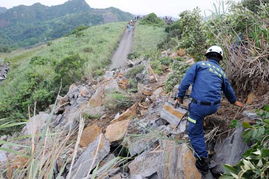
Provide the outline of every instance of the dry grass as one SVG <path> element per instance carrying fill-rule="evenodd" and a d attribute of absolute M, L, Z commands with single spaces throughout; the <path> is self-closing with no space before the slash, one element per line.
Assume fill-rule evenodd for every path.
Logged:
<path fill-rule="evenodd" d="M 227 74 L 232 81 L 235 87 L 239 93 L 243 94 L 247 94 L 252 91 L 259 90 L 260 87 L 264 85 L 269 85 L 269 47 L 268 42 L 261 40 L 260 48 L 257 47 L 254 42 L 248 39 L 242 45 L 235 47 L 231 48 L 232 44 L 227 41 L 225 43 L 226 48 L 229 49 L 228 54 L 228 59 L 226 63 L 227 68 L 226 69 Z"/>

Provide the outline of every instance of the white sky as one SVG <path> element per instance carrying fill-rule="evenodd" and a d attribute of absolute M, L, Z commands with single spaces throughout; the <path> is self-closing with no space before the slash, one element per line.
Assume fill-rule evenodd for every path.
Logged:
<path fill-rule="evenodd" d="M 185 10 L 192 9 L 198 6 L 202 11 L 207 11 L 213 8 L 213 2 L 218 2 L 221 0 L 86 0 L 91 7 L 96 8 L 116 7 L 122 10 L 130 12 L 134 14 L 144 15 L 149 13 L 154 12 L 160 16 L 169 16 L 178 17 L 179 13 Z M 0 7 L 5 7 L 10 8 L 19 5 L 31 5 L 37 2 L 39 2 L 42 4 L 51 6 L 52 5 L 62 4 L 68 0 L 0 0 Z M 236 0 L 234 1 L 240 1 Z"/>

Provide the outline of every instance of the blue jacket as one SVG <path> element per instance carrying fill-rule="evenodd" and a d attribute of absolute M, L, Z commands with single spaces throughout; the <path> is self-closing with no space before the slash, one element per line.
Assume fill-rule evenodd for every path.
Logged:
<path fill-rule="evenodd" d="M 213 102 L 220 101 L 223 92 L 231 104 L 235 103 L 236 99 L 235 93 L 224 72 L 216 60 L 208 59 L 208 61 L 201 61 L 196 63 L 189 68 L 180 84 L 178 93 L 178 97 L 183 98 L 185 95 L 186 91 L 192 83 L 192 88 L 191 97 L 198 101 Z"/>

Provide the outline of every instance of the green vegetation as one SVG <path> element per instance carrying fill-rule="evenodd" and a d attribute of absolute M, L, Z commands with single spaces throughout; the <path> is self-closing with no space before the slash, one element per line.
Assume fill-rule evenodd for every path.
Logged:
<path fill-rule="evenodd" d="M 169 92 L 172 91 L 175 86 L 175 85 L 179 84 L 183 77 L 186 71 L 189 66 L 185 62 L 181 61 L 174 60 L 173 64 L 172 65 L 172 70 L 173 70 L 171 74 L 169 76 L 165 84 L 165 91 Z"/>
<path fill-rule="evenodd" d="M 69 85 L 81 79 L 83 76 L 88 77 L 99 74 L 110 62 L 110 58 L 125 27 L 125 23 L 115 23 L 90 27 L 83 31 L 79 31 L 84 35 L 79 37 L 74 34 L 68 36 L 51 42 L 49 46 L 45 45 L 24 51 L 13 52 L 10 57 L 4 60 L 11 62 L 11 70 L 7 79 L 0 86 L 0 120 L 0 124 L 8 122 L 23 121 L 28 118 L 28 110 L 32 113 L 36 102 L 36 111 L 45 110 L 48 106 L 54 102 L 56 95 L 61 85 L 62 85 L 62 89 L 61 93 L 64 94 L 67 92 Z M 0 130 L 0 132 L 7 132 Z"/>
<path fill-rule="evenodd" d="M 157 45 L 165 38 L 166 34 L 164 30 L 166 28 L 150 25 L 144 25 L 140 24 L 136 26 L 134 38 L 133 51 L 138 56 L 144 55 L 148 55 L 153 52 L 157 50 Z"/>
<path fill-rule="evenodd" d="M 129 95 L 122 92 L 116 91 L 115 91 L 108 93 L 105 97 L 105 105 L 108 109 L 113 110 L 126 109 L 132 105 L 133 104 L 133 100 L 132 99 Z"/>
<path fill-rule="evenodd" d="M 163 49 L 172 48 L 176 47 L 175 48 L 177 49 L 182 48 L 186 49 L 187 53 L 192 56 L 197 60 L 201 60 L 203 57 L 204 52 L 206 48 L 206 38 L 205 33 L 202 28 L 202 16 L 200 15 L 200 11 L 199 9 L 195 9 L 191 11 L 185 11 L 183 12 L 179 15 L 180 19 L 169 26 L 164 30 L 170 34 L 166 37 L 168 38 L 160 44 L 159 47 Z"/>
<path fill-rule="evenodd" d="M 34 45 L 35 44 L 58 38 L 70 33 L 74 28 L 81 26 L 90 26 L 109 22 L 126 21 L 130 20 L 133 16 L 131 14 L 119 10 L 115 8 L 99 9 L 93 9 L 87 4 L 85 0 L 71 0 L 64 3 L 65 4 L 49 7 L 45 6 L 39 3 L 37 3 L 31 6 L 18 6 L 7 10 L 7 11 L 0 14 L 0 20 L 1 18 L 0 27 L 1 25 L 0 32 L 1 35 L 0 40 L 0 52 L 6 52 L 8 48 L 15 48 Z"/>
<path fill-rule="evenodd" d="M 268 178 L 269 176 L 269 119 L 269 105 L 267 105 L 257 113 L 262 117 L 255 125 L 251 125 L 247 123 L 243 123 L 243 127 L 246 128 L 243 134 L 244 140 L 252 146 L 247 150 L 238 164 L 234 166 L 226 165 L 226 174 L 222 176 L 223 179 L 228 178 Z"/>
<path fill-rule="evenodd" d="M 145 17 L 142 19 L 140 23 L 144 25 L 149 25 L 162 26 L 164 25 L 164 21 L 158 17 L 157 16 L 155 13 L 151 13 L 149 14 Z"/>
<path fill-rule="evenodd" d="M 142 64 L 143 65 L 139 65 L 135 67 L 134 67 L 127 72 L 126 75 L 127 78 L 135 78 L 136 75 L 142 72 L 145 68 L 146 67 Z"/>

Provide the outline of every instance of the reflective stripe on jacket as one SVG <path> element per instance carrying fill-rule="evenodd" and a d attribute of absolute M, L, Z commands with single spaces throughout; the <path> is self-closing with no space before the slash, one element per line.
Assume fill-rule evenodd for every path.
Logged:
<path fill-rule="evenodd" d="M 220 66 L 217 61 L 210 59 L 207 61 L 201 61 L 196 63 L 189 68 L 186 73 L 180 84 L 178 93 L 178 97 L 183 98 L 186 92 L 190 85 L 192 85 L 192 90 L 191 97 L 199 101 L 213 102 L 221 100 L 222 91 L 230 102 L 230 103 L 234 103 L 236 100 L 235 92 L 234 91 L 224 72 Z"/>

